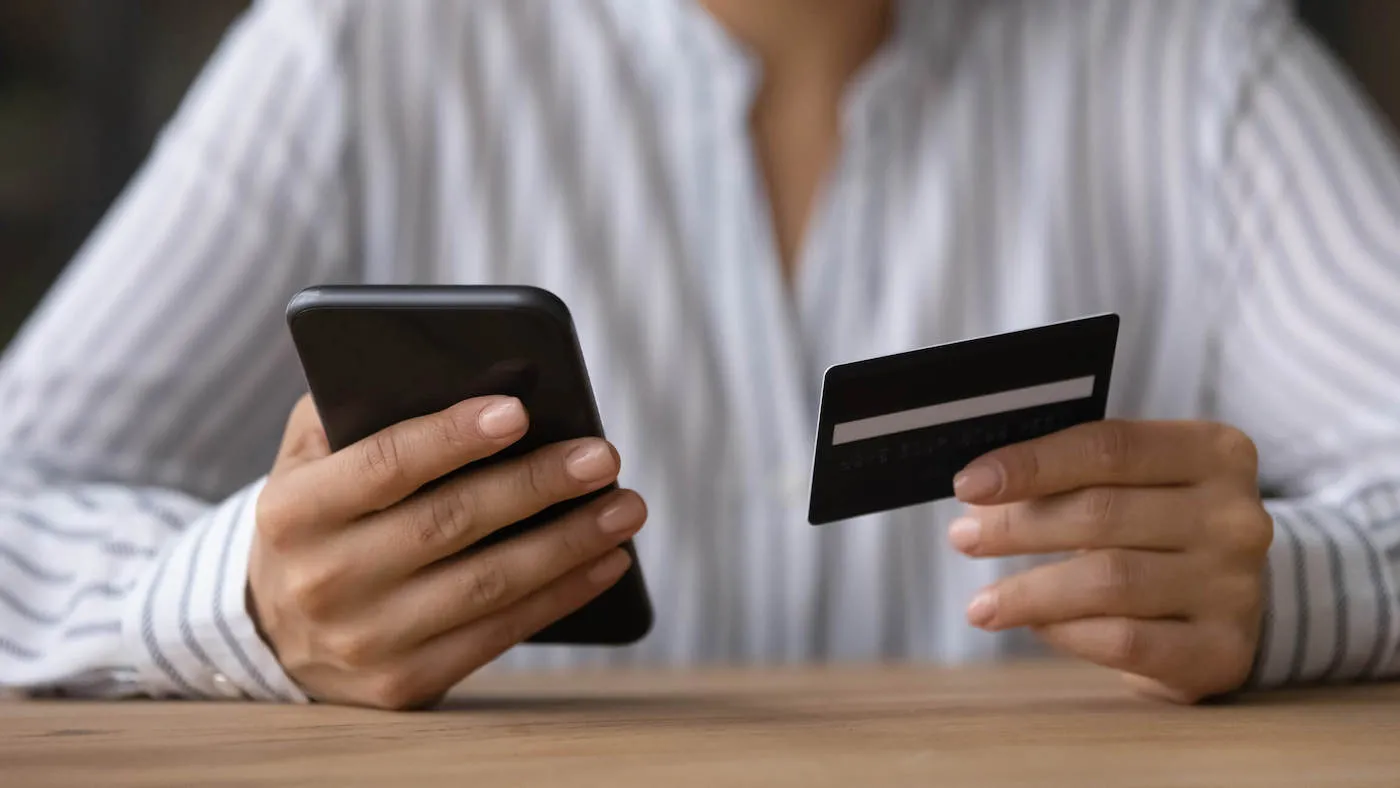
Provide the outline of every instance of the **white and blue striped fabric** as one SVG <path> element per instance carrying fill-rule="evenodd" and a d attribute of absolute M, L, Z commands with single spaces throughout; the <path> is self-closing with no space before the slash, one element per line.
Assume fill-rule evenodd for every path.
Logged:
<path fill-rule="evenodd" d="M 819 384 L 825 365 L 1110 310 L 1124 316 L 1110 410 L 1119 417 L 1223 419 L 1260 444 L 1263 486 L 1278 529 L 1270 561 L 1271 604 L 1253 680 L 1259 685 L 1390 677 L 1400 670 L 1400 160 L 1376 114 L 1282 4 L 1249 0 L 984 0 L 902 3 L 894 34 L 846 97 L 842 154 L 821 195 L 793 283 L 782 279 L 746 115 L 760 76 L 752 60 L 695 4 L 681 0 L 268 0 L 237 24 L 136 178 L 0 364 L 0 684 L 83 695 L 302 697 L 256 634 L 243 605 L 255 494 L 303 381 L 281 317 L 287 298 L 302 285 L 326 282 L 529 283 L 555 290 L 573 309 L 607 429 L 624 457 L 623 481 L 646 495 L 653 515 L 638 544 L 658 611 L 657 629 L 639 645 L 618 651 L 519 647 L 499 667 L 883 659 L 961 662 L 1030 652 L 1025 634 L 992 635 L 968 628 L 962 611 L 974 591 L 1023 562 L 971 562 L 945 547 L 944 526 L 959 507 L 943 502 L 814 530 L 803 521 Z"/>

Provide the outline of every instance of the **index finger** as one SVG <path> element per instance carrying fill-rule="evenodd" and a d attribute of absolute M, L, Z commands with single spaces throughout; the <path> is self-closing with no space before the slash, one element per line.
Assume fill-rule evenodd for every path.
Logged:
<path fill-rule="evenodd" d="M 492 455 L 518 440 L 528 428 L 528 417 L 522 404 L 514 397 L 496 396 L 469 399 L 436 413 L 400 422 L 319 460 L 294 470 L 299 477 L 294 487 L 307 498 L 301 519 L 339 523 L 390 507 L 430 483 L 470 463 Z"/>
<path fill-rule="evenodd" d="M 1120 485 L 1155 486 L 1192 483 L 1206 477 L 1216 466 L 1213 450 L 1215 425 L 1202 422 L 1105 420 L 1073 426 L 1060 432 L 998 449 L 973 461 L 954 480 L 955 493 L 963 502 L 983 504 L 1005 503 L 1062 493 L 1087 487 Z"/>

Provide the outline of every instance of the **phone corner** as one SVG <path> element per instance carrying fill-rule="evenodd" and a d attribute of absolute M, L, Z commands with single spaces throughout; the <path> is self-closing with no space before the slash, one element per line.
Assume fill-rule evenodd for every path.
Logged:
<path fill-rule="evenodd" d="M 648 603 L 645 613 L 639 616 L 635 628 L 620 641 L 618 645 L 634 645 L 645 639 L 655 629 L 656 618 L 654 610 Z"/>
<path fill-rule="evenodd" d="M 553 291 L 538 285 L 519 285 L 516 289 L 523 301 L 530 306 L 551 314 L 567 324 L 572 324 L 572 314 L 566 302 Z"/>
<path fill-rule="evenodd" d="M 320 303 L 323 289 L 320 285 L 311 285 L 303 288 L 295 292 L 289 299 L 285 309 L 284 317 L 289 326 L 293 324 L 297 318 L 315 307 Z"/>

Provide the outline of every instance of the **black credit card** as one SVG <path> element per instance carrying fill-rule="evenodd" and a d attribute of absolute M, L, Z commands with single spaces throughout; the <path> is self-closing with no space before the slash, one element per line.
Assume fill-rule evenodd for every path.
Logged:
<path fill-rule="evenodd" d="M 815 448 L 808 519 L 813 526 L 953 496 L 953 477 L 971 461 L 992 450 L 1105 417 L 1119 324 L 1117 314 L 1105 314 L 1009 333 L 962 341 L 830 367 L 825 374 Z"/>

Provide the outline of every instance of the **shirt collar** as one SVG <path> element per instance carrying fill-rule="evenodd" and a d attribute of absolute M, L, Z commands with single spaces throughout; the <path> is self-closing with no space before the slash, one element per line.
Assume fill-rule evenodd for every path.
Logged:
<path fill-rule="evenodd" d="M 756 59 L 698 4 L 698 0 L 601 0 L 612 16 L 621 41 L 637 64 L 651 74 L 674 73 L 679 58 L 729 86 L 735 98 L 743 102 L 750 96 L 759 74 Z M 894 30 L 881 48 L 860 73 L 848 93 L 846 115 L 855 125 L 878 105 L 910 96 L 924 81 L 944 71 L 954 53 L 958 35 L 976 9 L 991 0 L 896 0 Z"/>
<path fill-rule="evenodd" d="M 673 59 L 679 46 L 714 37 L 721 39 L 719 50 L 708 53 L 723 57 L 746 56 L 744 51 L 700 5 L 699 0 L 603 0 L 627 45 L 649 54 Z M 921 63 L 926 67 L 936 67 L 953 43 L 953 37 L 975 7 L 989 0 L 895 0 L 895 27 L 881 52 L 897 52 L 908 56 L 912 63 Z"/>

